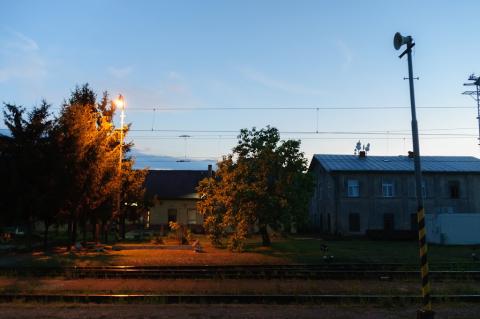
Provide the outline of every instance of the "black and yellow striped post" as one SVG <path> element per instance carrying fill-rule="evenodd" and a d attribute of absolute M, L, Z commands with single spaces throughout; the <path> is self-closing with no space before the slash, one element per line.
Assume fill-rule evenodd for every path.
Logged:
<path fill-rule="evenodd" d="M 429 272 L 427 254 L 428 250 L 427 246 L 425 220 L 425 216 L 423 198 L 421 169 L 420 154 L 418 132 L 418 126 L 416 118 L 413 78 L 412 56 L 411 51 L 415 44 L 411 36 L 403 36 L 397 32 L 394 37 L 394 46 L 397 50 L 406 43 L 407 49 L 398 58 L 402 58 L 406 53 L 408 58 L 408 63 L 410 94 L 412 121 L 411 120 L 412 132 L 413 151 L 415 174 L 415 180 L 417 204 L 417 217 L 419 237 L 420 260 L 421 266 L 422 295 L 423 305 L 421 309 L 417 313 L 417 319 L 434 319 L 434 313 L 431 304 L 430 291 Z"/>
<path fill-rule="evenodd" d="M 428 245 L 426 239 L 425 214 L 423 207 L 419 207 L 417 212 L 418 230 L 419 239 L 420 257 L 421 274 L 422 288 L 422 295 L 423 305 L 422 309 L 418 311 L 417 316 L 418 319 L 433 318 L 434 316 L 432 309 L 430 294 L 429 270 L 427 254 L 428 252 Z"/>

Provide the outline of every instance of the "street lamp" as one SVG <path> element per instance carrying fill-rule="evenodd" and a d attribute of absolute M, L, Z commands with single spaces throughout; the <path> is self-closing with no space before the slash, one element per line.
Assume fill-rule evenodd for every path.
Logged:
<path fill-rule="evenodd" d="M 416 117 L 416 113 L 414 91 L 412 57 L 412 49 L 415 45 L 412 36 L 402 36 L 398 31 L 394 37 L 393 43 L 396 50 L 399 50 L 404 44 L 408 48 L 398 57 L 401 58 L 407 53 L 408 65 L 411 109 L 412 120 L 411 122 L 412 132 L 413 150 L 415 174 L 415 179 L 417 203 L 417 216 L 419 240 L 421 268 L 422 290 L 423 308 L 417 312 L 417 318 L 422 319 L 427 319 L 434 318 L 434 314 L 431 303 L 430 293 L 429 270 L 427 256 L 427 245 L 425 221 L 425 216 L 423 198 L 421 168 L 420 153 L 418 131 L 418 126 Z"/>
<path fill-rule="evenodd" d="M 124 125 L 125 113 L 124 113 L 126 105 L 126 102 L 123 96 L 123 95 L 120 94 L 116 100 L 115 99 L 114 104 L 121 110 L 120 119 L 120 145 L 119 166 L 119 172 L 121 172 L 121 168 L 123 155 L 123 133 Z"/>
<path fill-rule="evenodd" d="M 118 170 L 120 181 L 120 188 L 118 194 L 117 203 L 118 213 L 120 218 L 121 226 L 121 231 L 122 231 L 121 235 L 123 238 L 124 230 L 124 220 L 122 215 L 121 217 L 121 196 L 122 186 L 121 188 L 122 180 L 122 174 L 121 176 L 122 170 L 123 149 L 123 145 L 124 133 L 123 135 L 124 125 L 125 113 L 126 101 L 121 93 L 114 102 L 115 106 L 121 110 L 120 119 L 120 133 L 119 156 L 119 161 Z"/>

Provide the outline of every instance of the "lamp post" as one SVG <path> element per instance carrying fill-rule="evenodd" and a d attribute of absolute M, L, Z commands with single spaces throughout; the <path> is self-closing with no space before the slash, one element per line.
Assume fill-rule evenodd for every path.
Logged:
<path fill-rule="evenodd" d="M 126 101 L 121 93 L 114 102 L 116 106 L 121 110 L 120 117 L 120 136 L 119 153 L 119 157 L 118 170 L 120 181 L 120 188 L 118 194 L 117 201 L 117 205 L 118 213 L 120 218 L 121 226 L 121 235 L 123 238 L 124 232 L 124 220 L 122 215 L 121 217 L 121 196 L 122 188 L 121 190 L 122 180 L 122 169 L 123 149 L 123 145 L 124 133 L 123 135 L 124 125 L 125 113 Z"/>
<path fill-rule="evenodd" d="M 418 129 L 416 114 L 413 78 L 412 55 L 412 49 L 415 44 L 411 36 L 402 36 L 398 31 L 394 37 L 394 49 L 399 50 L 403 45 L 407 46 L 406 50 L 398 57 L 401 58 L 407 53 L 408 65 L 411 109 L 412 121 L 411 120 L 413 148 L 415 175 L 415 184 L 417 203 L 417 215 L 420 255 L 422 290 L 423 305 L 422 309 L 417 312 L 417 319 L 433 319 L 434 315 L 431 304 L 430 292 L 429 271 L 427 255 L 427 246 L 425 222 L 425 216 L 423 198 L 421 168 Z"/>
<path fill-rule="evenodd" d="M 125 115 L 124 110 L 125 112 L 126 103 L 124 97 L 120 94 L 116 100 L 115 101 L 115 105 L 121 110 L 120 119 L 120 144 L 119 165 L 119 172 L 121 172 L 121 168 L 123 156 L 123 131 Z"/>

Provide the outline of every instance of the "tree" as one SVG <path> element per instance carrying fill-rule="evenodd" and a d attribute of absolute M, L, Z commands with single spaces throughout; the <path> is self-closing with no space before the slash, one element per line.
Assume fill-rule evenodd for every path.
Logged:
<path fill-rule="evenodd" d="M 260 130 L 253 130 L 242 129 L 238 138 L 238 144 L 233 149 L 233 153 L 226 156 L 218 164 L 218 169 L 214 178 L 206 179 L 199 184 L 198 190 L 201 195 L 197 208 L 204 216 L 206 230 L 214 241 L 221 237 L 228 227 L 234 230 L 230 237 L 229 244 L 231 249 L 242 249 L 244 240 L 251 226 L 257 225 L 262 236 L 262 244 L 266 246 L 270 245 L 269 227 L 275 230 L 287 230 L 293 225 L 300 225 L 306 220 L 309 200 L 313 187 L 313 180 L 309 174 L 305 173 L 307 168 L 307 161 L 300 149 L 300 141 L 295 140 L 281 141 L 278 129 L 269 126 Z"/>
<path fill-rule="evenodd" d="M 97 106 L 95 93 L 86 84 L 81 87 L 77 87 L 72 93 L 70 99 L 61 110 L 59 121 L 59 128 L 60 132 L 58 141 L 63 159 L 64 181 L 68 185 L 65 200 L 65 209 L 69 226 L 70 244 L 74 244 L 77 240 L 77 230 L 80 223 L 82 227 L 85 240 L 87 220 L 91 220 L 95 226 L 98 218 L 93 214 L 99 212 L 98 208 L 107 206 L 120 191 L 121 179 L 118 169 L 119 149 L 119 137 L 111 120 L 114 113 L 113 107 L 108 107 L 108 95 L 104 94 L 102 101 Z"/>
<path fill-rule="evenodd" d="M 10 222 L 26 224 L 27 243 L 30 247 L 34 224 L 36 220 L 43 220 L 47 231 L 58 212 L 59 208 L 58 201 L 54 201 L 58 188 L 55 180 L 51 178 L 56 168 L 56 158 L 53 152 L 54 144 L 52 137 L 56 121 L 49 113 L 50 105 L 43 101 L 40 106 L 27 113 L 25 108 L 11 104 L 4 104 L 4 122 L 11 134 L 1 136 L 1 153 L 4 182 L 8 187 L 1 193 L 5 196 L 2 201 L 6 204 Z M 44 245 L 47 245 L 47 236 L 45 232 Z"/>
<path fill-rule="evenodd" d="M 120 148 L 120 133 L 127 133 L 129 127 L 116 129 L 113 122 L 116 107 L 110 102 L 106 91 L 98 104 L 96 95 L 87 83 L 72 92 L 69 100 L 64 103 L 57 118 L 51 116 L 48 110 L 50 106 L 45 102 L 28 113 L 23 107 L 5 104 L 4 121 L 10 134 L 0 134 L 0 172 L 4 179 L 3 190 L 0 194 L 1 221 L 10 223 L 27 225 L 27 234 L 31 235 L 34 222 L 43 221 L 45 226 L 44 241 L 46 247 L 49 226 L 54 222 L 58 224 L 68 222 L 69 247 L 77 241 L 77 229 L 81 228 L 86 241 L 87 224 L 90 223 L 96 240 L 98 221 L 102 223 L 104 234 L 111 219 L 126 216 L 132 219 L 145 209 L 144 188 L 145 170 L 138 171 L 133 169 L 134 160 L 127 155 L 133 143 L 125 143 Z M 130 208 L 123 213 L 115 204 L 120 197 L 120 202 L 137 203 L 136 209 Z M 123 153 L 122 170 L 119 166 L 120 149 Z"/>

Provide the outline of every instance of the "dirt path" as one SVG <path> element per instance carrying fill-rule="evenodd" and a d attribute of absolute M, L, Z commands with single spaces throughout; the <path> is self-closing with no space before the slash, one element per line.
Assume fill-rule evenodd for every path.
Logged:
<path fill-rule="evenodd" d="M 159 319 L 169 319 L 173 318 L 188 319 L 235 319 L 239 318 L 246 319 L 287 319 L 291 318 L 300 319 L 406 319 L 415 318 L 417 307 L 413 306 L 403 307 L 381 308 L 366 306 L 351 306 L 347 305 L 337 306 L 325 305 L 297 306 L 257 305 L 98 305 L 94 304 L 80 305 L 73 305 L 51 304 L 47 305 L 37 304 L 0 304 L 0 318 L 34 319 L 46 318 L 57 319 L 102 319 L 109 318 L 122 319 L 126 318 Z M 435 319 L 470 319 L 477 318 L 480 311 L 480 304 L 452 304 L 434 308 L 436 312 Z"/>
<path fill-rule="evenodd" d="M 173 294 L 306 294 L 338 294 L 342 293 L 349 294 L 419 294 L 419 283 L 415 281 L 395 281 L 391 282 L 374 280 L 251 280 L 244 279 L 240 280 L 228 279 L 223 280 L 199 279 L 195 280 L 187 279 L 71 279 L 67 280 L 63 278 L 0 278 L 0 293 L 7 293 L 142 293 Z M 480 294 L 480 282 L 465 282 L 447 281 L 432 284 L 433 294 Z"/>

